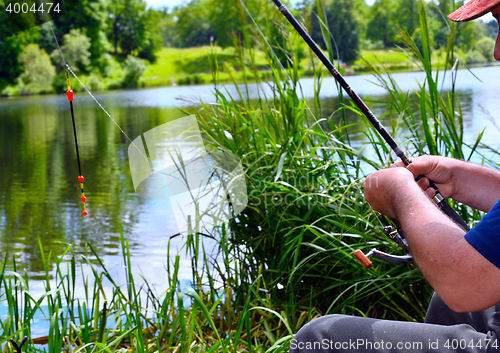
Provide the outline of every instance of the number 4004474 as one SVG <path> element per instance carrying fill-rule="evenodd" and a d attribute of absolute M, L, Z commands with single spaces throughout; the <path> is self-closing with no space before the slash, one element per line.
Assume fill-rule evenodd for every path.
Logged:
<path fill-rule="evenodd" d="M 47 12 L 48 13 L 55 12 L 59 13 L 61 11 L 59 7 L 59 3 L 54 4 L 49 2 L 45 3 L 38 4 L 32 3 L 31 4 L 27 3 L 12 3 L 11 1 L 5 9 L 6 12 L 13 13 L 29 13 L 27 12 L 35 13 L 40 12 L 38 13 L 43 13 Z"/>

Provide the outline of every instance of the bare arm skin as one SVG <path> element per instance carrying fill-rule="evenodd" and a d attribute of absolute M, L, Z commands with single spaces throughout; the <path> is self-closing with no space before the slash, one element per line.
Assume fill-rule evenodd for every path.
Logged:
<path fill-rule="evenodd" d="M 428 196 L 434 196 L 434 190 L 429 188 L 429 179 L 423 178 L 417 184 L 412 180 L 419 175 L 424 175 L 436 183 L 443 197 L 450 198 L 488 213 L 500 197 L 500 172 L 488 168 L 443 157 L 423 156 L 413 160 L 407 168 L 391 168 L 379 171 L 369 176 L 365 181 L 365 197 L 373 209 L 399 220 L 407 238 L 415 261 L 425 277 L 450 308 L 458 312 L 466 312 L 482 310 L 500 302 L 500 269 L 488 261 L 464 239 L 465 232 L 456 225 L 445 215 L 438 210 Z M 494 58 L 500 61 L 500 32 L 494 50 Z M 490 11 L 500 24 L 500 5 Z M 402 163 L 396 163 L 396 167 L 404 167 Z"/>
<path fill-rule="evenodd" d="M 415 178 L 420 175 L 425 175 L 427 178 L 422 179 L 419 184 L 424 190 L 428 188 L 429 182 L 429 178 L 434 181 L 444 198 L 450 198 L 485 212 L 489 212 L 494 205 L 500 198 L 500 172 L 494 169 L 450 158 L 435 156 L 423 156 L 412 160 L 412 164 L 406 168 L 412 172 Z M 435 190 L 427 189 L 429 196 L 433 196 Z M 402 163 L 398 163 L 394 166 L 403 166 Z"/>
<path fill-rule="evenodd" d="M 404 231 L 416 264 L 431 285 L 452 310 L 459 312 L 477 311 L 487 308 L 500 302 L 500 270 L 472 247 L 464 238 L 465 232 L 453 223 L 447 216 L 440 212 L 429 198 L 414 181 L 414 175 L 406 168 L 388 168 L 372 174 L 365 180 L 365 197 L 373 209 L 399 220 Z M 477 206 L 485 211 L 489 210 L 498 199 L 493 202 L 494 197 L 489 197 L 488 193 L 497 194 L 498 190 L 492 191 L 482 190 L 483 199 L 477 198 L 468 192 L 458 190 L 457 175 L 467 171 L 468 166 L 457 166 L 452 162 L 450 167 L 452 178 L 448 180 L 437 172 L 442 171 L 442 167 L 435 169 L 432 178 L 446 197 L 453 196 L 458 201 Z M 482 186 L 499 183 L 495 172 L 491 176 L 489 171 L 483 171 L 481 166 L 476 177 L 482 182 Z M 417 162 L 416 169 L 421 172 L 422 166 Z M 474 171 L 478 166 L 471 165 Z M 447 163 L 441 159 L 440 164 Z M 465 185 L 470 184 L 465 180 Z"/>

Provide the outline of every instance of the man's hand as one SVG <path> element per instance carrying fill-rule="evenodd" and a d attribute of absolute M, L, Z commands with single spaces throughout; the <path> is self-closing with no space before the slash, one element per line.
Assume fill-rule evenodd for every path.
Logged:
<path fill-rule="evenodd" d="M 422 156 L 411 160 L 413 161 L 406 169 L 413 173 L 414 179 L 421 175 L 426 176 L 418 181 L 418 185 L 432 198 L 435 193 L 434 189 L 429 188 L 429 179 L 435 183 L 444 198 L 450 198 L 485 212 L 489 212 L 493 206 L 500 198 L 500 172 L 496 170 L 479 165 L 445 157 L 435 156 Z M 403 162 L 398 162 L 392 167 L 404 167 Z"/>
<path fill-rule="evenodd" d="M 411 172 L 404 168 L 391 168 L 380 170 L 370 175 L 365 179 L 364 184 L 365 198 L 370 204 L 373 209 L 393 219 L 397 219 L 397 214 L 399 199 L 403 196 L 404 198 L 405 191 L 403 191 L 409 187 L 414 189 L 416 186 L 413 175 Z"/>
<path fill-rule="evenodd" d="M 441 194 L 445 198 L 454 198 L 458 190 L 455 172 L 467 166 L 465 162 L 450 158 L 437 156 L 422 156 L 411 160 L 412 162 L 406 169 L 412 173 L 415 179 L 419 176 L 425 176 L 418 181 L 418 185 L 432 198 L 435 194 L 435 190 L 429 187 L 429 180 L 432 180 L 438 188 Z M 404 167 L 403 162 L 398 162 L 392 166 L 395 167 Z"/>

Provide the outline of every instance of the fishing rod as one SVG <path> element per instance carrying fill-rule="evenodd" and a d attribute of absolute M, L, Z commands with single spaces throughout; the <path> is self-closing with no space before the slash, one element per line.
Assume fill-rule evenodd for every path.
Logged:
<path fill-rule="evenodd" d="M 273 0 L 274 3 L 295 29 L 301 36 L 328 70 L 357 106 L 376 130 L 406 166 L 412 163 L 392 137 L 367 106 L 348 84 L 338 70 L 326 56 L 316 43 L 295 18 L 284 4 L 279 0 Z M 413 262 L 413 258 L 411 255 L 401 256 L 390 255 L 377 250 L 373 249 L 365 255 L 361 250 L 356 250 L 353 255 L 360 261 L 365 268 L 371 267 L 371 261 L 367 258 L 374 256 L 396 263 L 408 264 Z M 450 218 L 465 231 L 469 231 L 470 229 L 463 219 L 453 210 L 440 193 L 434 182 L 430 181 L 430 185 L 435 191 L 434 202 L 440 210 Z M 390 238 L 400 245 L 408 254 L 409 251 L 408 244 L 399 226 L 398 220 L 393 220 L 397 230 L 395 230 L 390 226 L 384 228 L 384 233 Z M 416 181 L 420 180 L 424 176 L 417 176 Z"/>

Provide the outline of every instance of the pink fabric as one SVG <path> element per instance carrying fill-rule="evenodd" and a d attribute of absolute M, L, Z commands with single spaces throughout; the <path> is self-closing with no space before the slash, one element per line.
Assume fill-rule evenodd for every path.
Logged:
<path fill-rule="evenodd" d="M 447 17 L 452 21 L 459 22 L 472 20 L 478 18 L 491 11 L 496 6 L 500 5 L 500 0 L 471 0 Z"/>

